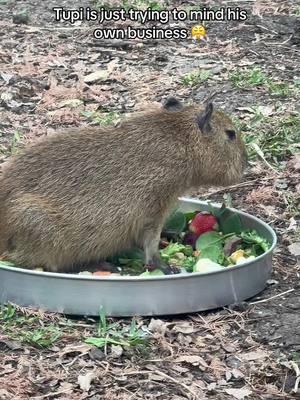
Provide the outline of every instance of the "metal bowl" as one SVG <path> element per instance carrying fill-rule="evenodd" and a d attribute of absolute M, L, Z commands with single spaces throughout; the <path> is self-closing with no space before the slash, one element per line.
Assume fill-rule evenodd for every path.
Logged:
<path fill-rule="evenodd" d="M 254 229 L 271 243 L 269 251 L 249 262 L 241 265 L 215 272 L 183 274 L 168 276 L 141 277 L 137 276 L 121 277 L 99 277 L 70 274 L 33 271 L 9 266 L 0 266 L 0 303 L 10 302 L 25 306 L 34 306 L 50 311 L 68 314 L 97 316 L 102 305 L 107 316 L 132 316 L 136 315 L 147 316 L 187 313 L 212 309 L 238 302 L 250 298 L 264 289 L 272 269 L 272 254 L 277 241 L 274 231 L 265 223 L 255 217 L 243 212 L 231 209 L 240 215 L 244 227 L 248 229 Z M 205 202 L 194 199 L 179 198 L 179 206 L 182 211 L 187 212 L 198 210 L 208 211 L 208 207 Z"/>

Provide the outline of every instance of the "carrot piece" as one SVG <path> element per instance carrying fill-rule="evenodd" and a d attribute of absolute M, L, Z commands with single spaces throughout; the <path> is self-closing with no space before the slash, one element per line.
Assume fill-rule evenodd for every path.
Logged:
<path fill-rule="evenodd" d="M 112 272 L 110 271 L 96 271 L 91 275 L 100 276 L 107 276 L 112 274 Z"/>

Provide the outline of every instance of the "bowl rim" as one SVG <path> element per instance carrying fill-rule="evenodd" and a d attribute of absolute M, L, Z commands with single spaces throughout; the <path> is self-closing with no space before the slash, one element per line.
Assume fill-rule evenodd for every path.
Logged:
<path fill-rule="evenodd" d="M 259 256 L 255 257 L 255 259 L 233 267 L 226 267 L 222 270 L 206 272 L 206 273 L 197 272 L 189 273 L 181 273 L 173 275 L 161 275 L 144 277 L 140 275 L 136 276 L 109 276 L 81 275 L 77 274 L 43 271 L 39 271 L 27 269 L 6 265 L 4 260 L 0 262 L 0 274 L 2 269 L 3 270 L 29 275 L 55 279 L 59 278 L 60 279 L 86 281 L 101 282 L 134 282 L 157 281 L 187 279 L 191 279 L 211 275 L 222 274 L 232 272 L 246 268 L 250 265 L 255 263 L 272 253 L 277 243 L 277 237 L 275 232 L 268 224 L 251 214 L 229 207 L 231 211 L 236 212 L 243 216 L 250 217 L 265 228 L 272 236 L 272 243 L 270 249 L 266 252 Z M 178 200 L 184 202 L 188 202 L 189 204 L 202 205 L 208 204 L 208 202 L 200 200 L 196 198 L 184 197 L 179 197 Z M 209 203 L 214 207 L 219 208 L 222 204 L 213 202 Z"/>

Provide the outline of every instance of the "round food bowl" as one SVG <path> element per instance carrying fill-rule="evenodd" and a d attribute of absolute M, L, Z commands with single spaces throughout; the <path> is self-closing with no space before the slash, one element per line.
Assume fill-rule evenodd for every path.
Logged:
<path fill-rule="evenodd" d="M 249 262 L 222 270 L 206 273 L 194 273 L 160 276 L 145 277 L 141 276 L 114 276 L 100 277 L 72 274 L 44 272 L 23 269 L 2 264 L 0 268 L 0 303 L 10 302 L 23 306 L 32 306 L 41 308 L 45 310 L 67 314 L 97 316 L 101 307 L 107 316 L 132 316 L 136 315 L 145 316 L 165 315 L 195 312 L 217 308 L 245 300 L 264 290 L 272 269 L 272 254 L 277 241 L 275 233 L 268 225 L 257 218 L 246 213 L 231 209 L 239 214 L 243 225 L 247 229 L 254 229 L 271 244 L 270 249 L 260 256 Z M 209 211 L 207 203 L 196 199 L 179 198 L 179 209 L 184 212 L 189 212 L 198 210 Z M 217 209 L 221 205 L 212 205 Z"/>

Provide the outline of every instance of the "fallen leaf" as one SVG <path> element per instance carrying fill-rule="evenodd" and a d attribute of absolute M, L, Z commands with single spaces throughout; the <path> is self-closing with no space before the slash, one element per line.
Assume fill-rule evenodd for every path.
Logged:
<path fill-rule="evenodd" d="M 268 357 L 268 353 L 267 353 L 263 351 L 257 350 L 259 351 L 253 351 L 248 353 L 240 354 L 239 353 L 239 358 L 245 361 L 252 361 L 260 359 L 263 359 Z"/>
<path fill-rule="evenodd" d="M 183 367 L 179 365 L 173 365 L 171 366 L 172 370 L 173 370 L 182 374 L 183 373 L 185 373 L 189 371 L 189 368 Z"/>
<path fill-rule="evenodd" d="M 1 72 L 0 75 L 7 85 L 8 84 L 9 84 L 10 81 L 13 77 L 13 75 L 8 73 Z"/>
<path fill-rule="evenodd" d="M 215 382 L 211 382 L 213 383 L 208 384 L 206 389 L 208 390 L 206 391 L 214 391 L 217 385 L 217 383 Z"/>
<path fill-rule="evenodd" d="M 289 183 L 287 179 L 283 178 L 278 178 L 280 179 L 276 179 L 274 183 L 275 188 L 282 190 L 282 189 L 284 190 L 288 188 Z"/>
<path fill-rule="evenodd" d="M 288 249 L 292 255 L 296 256 L 300 256 L 300 242 L 295 242 L 288 246 Z"/>
<path fill-rule="evenodd" d="M 185 362 L 193 365 L 196 366 L 200 365 L 205 367 L 206 369 L 208 366 L 207 364 L 202 357 L 195 355 L 184 355 L 186 356 L 181 356 L 175 359 L 174 362 L 179 362 L 177 363 Z"/>
<path fill-rule="evenodd" d="M 294 155 L 293 156 L 288 163 L 288 166 L 292 169 L 296 171 L 300 171 L 300 153 L 298 153 Z"/>
<path fill-rule="evenodd" d="M 117 358 L 121 357 L 123 353 L 123 349 L 122 346 L 118 345 L 112 345 L 111 348 L 111 355 L 112 357 Z"/>
<path fill-rule="evenodd" d="M 166 378 L 160 375 L 154 373 L 150 373 L 149 375 L 149 379 L 151 380 L 158 381 L 164 381 Z"/>
<path fill-rule="evenodd" d="M 297 230 L 298 224 L 295 218 L 293 217 L 292 216 L 289 220 L 289 225 L 286 229 L 286 231 L 293 231 Z M 300 193 L 300 183 L 299 185 L 299 195 Z"/>
<path fill-rule="evenodd" d="M 92 381 L 96 378 L 96 375 L 92 372 L 90 372 L 85 375 L 79 375 L 78 378 L 78 383 L 81 389 L 81 390 L 86 391 L 88 392 L 91 386 Z"/>
<path fill-rule="evenodd" d="M 70 99 L 62 101 L 59 104 L 58 102 L 57 108 L 61 108 L 66 107 L 75 108 L 83 104 L 83 101 L 75 98 L 76 99 Z"/>
<path fill-rule="evenodd" d="M 109 72 L 106 70 L 100 70 L 95 72 L 94 72 L 84 77 L 84 82 L 87 83 L 91 83 L 100 80 L 106 80 L 109 76 Z"/>
<path fill-rule="evenodd" d="M 246 397 L 252 394 L 252 391 L 248 389 L 244 388 L 240 388 L 242 389 L 225 389 L 225 392 L 230 395 L 234 397 L 235 399 L 242 400 Z"/>
<path fill-rule="evenodd" d="M 190 334 L 194 332 L 194 329 L 192 325 L 188 323 L 181 323 L 183 324 L 176 325 L 174 326 L 173 331 L 178 332 L 176 333 Z"/>
<path fill-rule="evenodd" d="M 3 400 L 11 398 L 11 394 L 6 390 L 4 389 L 0 389 L 0 399 L 4 399 Z"/>
<path fill-rule="evenodd" d="M 161 334 L 164 335 L 167 327 L 166 323 L 159 319 L 156 319 L 152 318 L 148 326 L 148 328 L 152 333 L 156 332 Z"/>
<path fill-rule="evenodd" d="M 229 381 L 232 377 L 232 373 L 230 371 L 226 371 L 225 374 L 226 381 Z"/>
<path fill-rule="evenodd" d="M 231 371 L 232 376 L 236 379 L 244 378 L 244 375 L 239 369 L 233 368 Z"/>
<path fill-rule="evenodd" d="M 68 382 L 61 382 L 59 386 L 59 390 L 63 391 L 64 392 L 70 391 L 74 389 L 74 387 L 72 383 Z"/>
<path fill-rule="evenodd" d="M 235 353 L 236 351 L 236 347 L 232 345 L 229 345 L 225 344 L 221 346 L 223 347 L 222 348 L 228 353 Z"/>
<path fill-rule="evenodd" d="M 22 349 L 22 344 L 20 342 L 12 340 L 6 339 L 0 339 L 0 348 L 2 343 L 3 344 L 8 348 L 11 350 L 17 350 Z"/>
<path fill-rule="evenodd" d="M 106 357 L 105 353 L 101 350 L 95 347 L 93 347 L 89 352 L 89 357 L 93 360 L 101 361 L 102 360 Z"/>
<path fill-rule="evenodd" d="M 68 345 L 64 347 L 60 353 L 61 358 L 67 354 L 73 353 L 86 354 L 91 350 L 92 346 L 91 346 L 87 344 L 82 344 L 78 345 Z"/>

